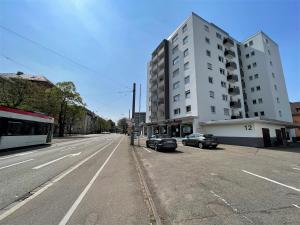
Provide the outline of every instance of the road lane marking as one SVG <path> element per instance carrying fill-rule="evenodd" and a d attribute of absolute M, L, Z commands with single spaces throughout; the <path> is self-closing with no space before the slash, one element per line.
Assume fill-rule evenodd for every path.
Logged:
<path fill-rule="evenodd" d="M 33 169 L 39 169 L 49 165 L 53 163 L 61 160 L 67 157 L 72 157 L 77 156 L 81 154 L 81 152 L 80 152 L 73 154 L 69 154 L 56 159 L 40 165 L 32 168 Z"/>
<path fill-rule="evenodd" d="M 151 153 L 151 151 L 144 147 L 143 148 L 143 149 L 150 153 Z"/>
<path fill-rule="evenodd" d="M 104 146 L 91 155 L 84 159 L 74 166 L 70 168 L 64 172 L 56 178 L 51 181 L 36 192 L 32 193 L 34 194 L 30 196 L 23 201 L 20 202 L 1 214 L 0 217 L 0 221 L 4 219 L 8 216 L 10 215 L 27 203 L 36 197 L 41 194 L 54 184 L 62 179 L 67 175 L 79 167 L 87 161 L 103 150 L 107 147 L 113 143 L 112 141 L 111 143 L 109 143 Z"/>
<path fill-rule="evenodd" d="M 123 139 L 123 136 L 122 138 L 117 145 L 113 150 L 105 161 L 88 184 L 83 191 L 78 197 L 71 207 L 60 222 L 59 225 L 63 225 L 67 224 L 67 223 L 74 212 L 91 187 L 101 172 L 112 156 L 121 143 Z"/>
<path fill-rule="evenodd" d="M 17 165 L 25 163 L 29 161 L 35 160 L 33 159 L 30 159 L 16 163 L 12 164 L 2 167 L 0 167 L 0 170 L 11 167 Z"/>
<path fill-rule="evenodd" d="M 300 170 L 300 168 L 292 168 L 295 170 Z"/>
<path fill-rule="evenodd" d="M 300 209 L 300 206 L 296 205 L 297 204 L 292 204 L 293 206 Z"/>
<path fill-rule="evenodd" d="M 245 170 L 241 170 L 244 172 L 249 174 L 260 178 L 271 182 L 277 184 L 288 188 L 296 191 L 300 192 L 300 189 L 296 188 L 292 186 L 287 185 L 274 180 L 270 179 L 269 178 L 258 175 Z"/>
<path fill-rule="evenodd" d="M 1 157 L 0 160 L 7 159 L 15 157 L 22 156 L 33 153 L 35 151 L 29 151 L 31 152 L 20 153 L 5 157 Z"/>

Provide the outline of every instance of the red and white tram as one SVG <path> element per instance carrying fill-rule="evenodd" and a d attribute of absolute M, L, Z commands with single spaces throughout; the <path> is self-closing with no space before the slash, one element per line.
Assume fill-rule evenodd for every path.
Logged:
<path fill-rule="evenodd" d="M 11 108 L 3 106 L 0 106 L 0 149 L 4 149 L 35 145 L 50 143 L 52 139 L 53 135 L 53 128 L 54 118 L 45 115 L 40 113 L 32 112 L 16 109 Z"/>

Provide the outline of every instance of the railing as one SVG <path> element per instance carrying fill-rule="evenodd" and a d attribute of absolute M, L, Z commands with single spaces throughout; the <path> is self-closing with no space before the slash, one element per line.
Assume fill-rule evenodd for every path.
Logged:
<path fill-rule="evenodd" d="M 225 66 L 226 68 L 226 69 L 230 70 L 234 70 L 237 69 L 237 64 L 234 62 L 227 62 Z"/>
<path fill-rule="evenodd" d="M 230 59 L 234 58 L 235 56 L 235 52 L 231 50 L 227 49 L 226 49 L 224 53 L 224 56 Z"/>
<path fill-rule="evenodd" d="M 223 40 L 223 44 L 228 47 L 233 47 L 234 45 L 234 41 L 230 38 L 226 38 Z"/>
<path fill-rule="evenodd" d="M 236 95 L 240 94 L 240 90 L 239 87 L 229 87 L 228 89 L 228 93 L 232 95 Z"/>
<path fill-rule="evenodd" d="M 238 76 L 233 74 L 229 74 L 231 75 L 227 75 L 227 81 L 232 82 L 237 82 L 238 80 Z"/>
<path fill-rule="evenodd" d="M 241 102 L 239 101 L 230 101 L 230 107 L 233 108 L 241 108 Z"/>

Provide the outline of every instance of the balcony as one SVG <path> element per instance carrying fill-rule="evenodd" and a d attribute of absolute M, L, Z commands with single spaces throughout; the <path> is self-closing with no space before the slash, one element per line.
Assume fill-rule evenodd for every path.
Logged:
<path fill-rule="evenodd" d="M 164 65 L 164 58 L 161 58 L 158 63 L 159 68 L 160 67 L 163 67 Z"/>
<path fill-rule="evenodd" d="M 229 75 L 227 75 L 227 81 L 232 82 L 233 83 L 238 81 L 238 76 L 233 74 Z"/>
<path fill-rule="evenodd" d="M 235 57 L 235 52 L 231 50 L 227 49 L 226 49 L 224 53 L 224 56 L 229 59 L 231 59 Z"/>
<path fill-rule="evenodd" d="M 157 90 L 157 85 L 153 85 L 152 87 L 151 85 L 151 92 L 156 92 Z"/>
<path fill-rule="evenodd" d="M 158 59 L 158 55 L 156 53 L 152 58 L 151 62 L 152 60 L 152 64 L 155 64 L 156 63 Z"/>
<path fill-rule="evenodd" d="M 158 73 L 158 77 L 163 77 L 165 75 L 164 70 L 160 70 Z"/>
<path fill-rule="evenodd" d="M 229 94 L 234 95 L 239 95 L 240 94 L 240 90 L 239 87 L 229 87 L 228 92 Z"/>
<path fill-rule="evenodd" d="M 241 119 L 243 117 L 239 115 L 233 115 L 232 114 L 231 119 Z"/>
<path fill-rule="evenodd" d="M 158 57 L 159 56 L 163 55 L 164 51 L 164 48 L 161 48 L 158 53 Z"/>
<path fill-rule="evenodd" d="M 237 66 L 235 62 L 227 62 L 225 66 L 227 67 L 225 68 L 231 71 L 238 69 L 237 68 Z"/>
<path fill-rule="evenodd" d="M 224 45 L 229 48 L 234 46 L 234 41 L 230 38 L 225 38 L 223 41 L 223 45 Z"/>
<path fill-rule="evenodd" d="M 230 101 L 230 107 L 233 108 L 241 108 L 241 102 L 239 101 Z"/>

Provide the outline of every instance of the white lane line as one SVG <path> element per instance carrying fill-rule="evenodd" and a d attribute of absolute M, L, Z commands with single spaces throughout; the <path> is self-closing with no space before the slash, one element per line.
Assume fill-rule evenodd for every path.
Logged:
<path fill-rule="evenodd" d="M 30 159 L 16 163 L 12 164 L 2 167 L 0 167 L 0 170 L 11 167 L 17 165 L 25 163 L 29 161 L 35 160 L 33 159 Z"/>
<path fill-rule="evenodd" d="M 29 151 L 31 152 L 20 153 L 5 157 L 0 158 L 0 160 L 12 158 L 20 156 L 22 156 L 33 153 L 33 151 Z"/>
<path fill-rule="evenodd" d="M 11 208 L 6 211 L 0 215 L 0 221 L 6 218 L 6 217 L 10 215 L 27 203 L 36 197 L 41 194 L 54 184 L 62 179 L 67 175 L 79 167 L 87 161 L 103 150 L 107 147 L 112 144 L 112 142 L 107 144 L 97 151 L 83 160 L 79 162 L 79 163 L 67 170 L 59 176 L 40 189 L 32 195 L 24 200 L 15 205 Z"/>
<path fill-rule="evenodd" d="M 295 170 L 300 170 L 300 168 L 292 168 Z"/>
<path fill-rule="evenodd" d="M 81 152 L 80 152 L 73 154 L 69 154 L 56 159 L 40 165 L 32 168 L 33 169 L 39 169 L 49 165 L 53 163 L 61 160 L 67 157 L 72 157 L 77 156 L 81 154 Z"/>
<path fill-rule="evenodd" d="M 277 184 L 288 188 L 296 191 L 300 192 L 300 189 L 296 188 L 292 186 L 287 185 L 274 180 L 270 179 L 269 178 L 258 175 L 245 170 L 241 170 L 244 172 L 249 174 L 260 178 L 271 182 Z"/>
<path fill-rule="evenodd" d="M 85 188 L 82 193 L 81 193 L 68 211 L 60 222 L 59 225 L 63 225 L 67 224 L 67 223 L 74 212 L 78 206 L 81 202 L 84 197 L 91 187 L 101 172 L 112 156 L 118 147 L 121 143 L 123 139 L 123 137 L 120 141 L 110 154 L 103 164 L 96 173 L 89 183 Z"/>
<path fill-rule="evenodd" d="M 144 147 L 143 148 L 143 149 L 150 153 L 151 153 L 151 151 Z"/>
<path fill-rule="evenodd" d="M 297 204 L 292 204 L 293 206 L 299 209 L 300 209 L 300 206 L 296 205 Z"/>

